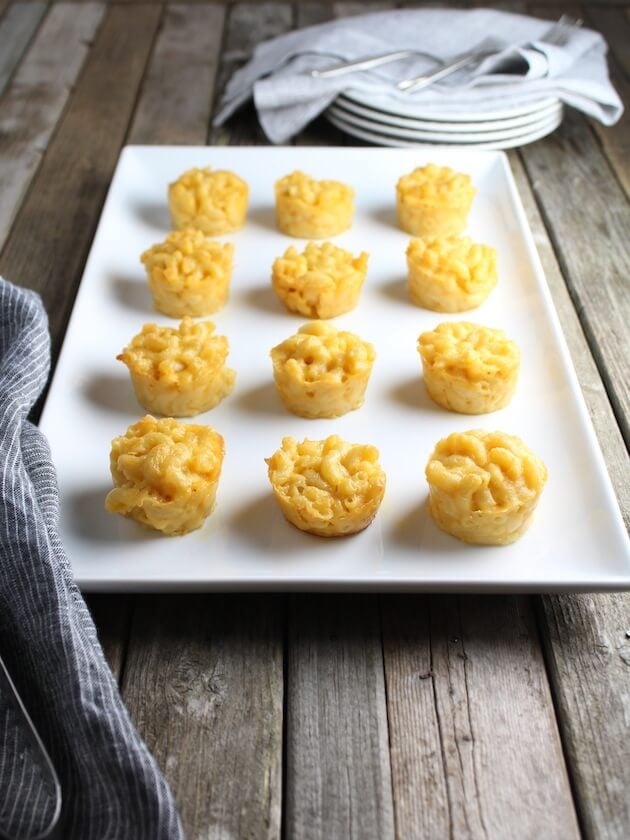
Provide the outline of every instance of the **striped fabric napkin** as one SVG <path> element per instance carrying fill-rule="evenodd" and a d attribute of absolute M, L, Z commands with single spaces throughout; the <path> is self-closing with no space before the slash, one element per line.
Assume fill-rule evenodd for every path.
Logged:
<path fill-rule="evenodd" d="M 73 840 L 179 840 L 183 834 L 172 796 L 155 762 L 133 726 L 99 644 L 90 614 L 74 582 L 57 530 L 59 506 L 56 480 L 47 441 L 26 417 L 45 384 L 51 363 L 46 315 L 37 294 L 16 288 L 0 277 L 0 653 L 50 757 L 60 781 L 63 801 L 56 837 Z M 22 839 L 37 836 L 38 805 L 47 793 L 38 768 L 29 766 L 28 735 L 24 719 L 17 715 L 0 682 L 0 835 Z"/>

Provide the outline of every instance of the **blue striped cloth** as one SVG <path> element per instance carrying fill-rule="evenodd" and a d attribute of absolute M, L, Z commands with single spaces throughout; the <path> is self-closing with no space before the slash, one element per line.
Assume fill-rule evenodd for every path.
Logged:
<path fill-rule="evenodd" d="M 0 654 L 50 755 L 61 783 L 63 801 L 58 836 L 64 840 L 168 840 L 184 837 L 170 791 L 155 762 L 133 726 L 99 644 L 92 619 L 75 584 L 57 532 L 59 505 L 55 474 L 47 441 L 26 417 L 45 384 L 50 366 L 50 343 L 45 312 L 37 294 L 17 288 L 0 278 Z M 25 733 L 18 731 L 21 723 L 0 689 L 0 834 L 18 838 L 36 835 L 36 820 L 45 820 L 46 800 L 40 769 L 25 762 Z"/>

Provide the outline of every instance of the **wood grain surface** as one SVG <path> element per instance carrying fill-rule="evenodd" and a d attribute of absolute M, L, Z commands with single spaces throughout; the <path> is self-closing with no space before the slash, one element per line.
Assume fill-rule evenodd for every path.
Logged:
<path fill-rule="evenodd" d="M 132 144 L 203 145 L 206 141 L 226 12 L 225 7 L 217 4 L 202 5 L 178 4 L 166 8 L 161 28 L 135 111 L 133 123 L 126 142 Z"/>
<path fill-rule="evenodd" d="M 4 243 L 15 213 L 35 173 L 67 101 L 71 88 L 78 76 L 104 12 L 105 7 L 100 3 L 90 3 L 79 7 L 65 3 L 52 8 L 11 81 L 3 98 L 0 114 L 0 249 Z M 28 277 L 18 282 L 29 285 Z M 51 67 L 58 68 L 51 74 Z M 77 158 L 73 149 L 72 159 Z"/>
<path fill-rule="evenodd" d="M 173 785 L 188 836 L 195 838 L 512 838 L 625 838 L 630 835 L 630 764 L 626 757 L 630 725 L 630 595 L 557 595 L 540 597 L 432 596 L 92 596 L 89 601 L 107 655 L 133 717 Z M 58 350 L 117 156 L 123 143 L 266 143 L 251 107 L 245 107 L 221 129 L 211 128 L 211 114 L 228 79 L 260 41 L 298 26 L 395 5 L 387 2 L 212 3 L 92 2 L 0 2 L 0 249 L 0 269 L 5 276 L 41 292 L 49 312 L 54 352 Z M 630 131 L 626 117 L 609 130 L 571 113 L 552 137 L 510 153 L 511 164 L 586 400 L 626 522 L 630 523 L 630 475 L 621 430 L 628 432 L 628 200 Z M 563 10 L 576 11 L 608 38 L 612 79 L 627 100 L 630 70 L 628 6 L 622 2 L 575 4 L 508 2 L 495 6 L 555 17 Z M 298 144 L 346 144 L 346 137 L 320 118 L 293 141 Z"/>
<path fill-rule="evenodd" d="M 100 212 L 127 128 L 161 13 L 160 6 L 135 5 L 128 8 L 113 6 L 108 9 L 85 63 L 82 75 L 19 212 L 0 259 L 0 273 L 40 292 L 49 316 L 53 354 L 56 358 Z M 71 6 L 70 29 L 75 32 L 74 21 L 89 13 L 92 19 L 101 13 L 100 6 Z M 59 45 L 65 52 L 55 60 L 64 67 L 69 47 L 61 30 Z M 37 71 L 49 75 L 49 65 L 40 56 Z M 67 14 L 70 7 L 60 4 L 50 12 Z"/>
<path fill-rule="evenodd" d="M 279 840 L 281 807 L 283 669 L 282 626 L 282 599 L 271 596 L 189 596 L 138 597 L 123 684 L 123 696 L 141 733 L 163 769 L 173 789 L 188 836 L 220 840 L 245 837 L 249 840 Z"/>
<path fill-rule="evenodd" d="M 630 825 L 630 771 L 628 759 L 628 746 L 630 735 L 630 595 L 623 593 L 616 595 L 552 595 L 541 599 L 542 623 L 550 677 L 554 688 L 556 707 L 576 797 L 576 804 L 585 836 L 591 839 L 623 840 L 628 837 Z"/>
<path fill-rule="evenodd" d="M 578 838 L 579 832 L 544 665 L 528 599 L 513 597 L 450 597 L 395 596 L 383 598 L 383 632 L 397 832 L 399 837 L 501 837 L 517 812 L 519 816 L 518 837 Z"/>
<path fill-rule="evenodd" d="M 35 0 L 28 4 L 14 5 L 9 8 L 4 16 L 0 21 L 0 96 L 4 93 L 7 83 L 25 50 L 37 30 L 39 24 L 47 9 L 46 3 Z"/>
<path fill-rule="evenodd" d="M 332 837 L 353 840 L 388 840 L 394 837 L 393 809 L 381 636 L 377 599 L 369 596 L 305 596 L 291 596 L 288 632 L 287 664 L 286 755 L 286 837 L 313 840 L 327 840 Z"/>

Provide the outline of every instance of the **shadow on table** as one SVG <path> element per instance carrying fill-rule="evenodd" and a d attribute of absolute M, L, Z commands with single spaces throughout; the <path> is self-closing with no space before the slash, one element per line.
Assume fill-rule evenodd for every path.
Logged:
<path fill-rule="evenodd" d="M 70 522 L 73 531 L 82 537 L 90 541 L 115 543 L 120 541 L 120 536 L 113 524 L 113 514 L 107 512 L 104 507 L 106 496 L 111 489 L 111 485 L 98 487 L 88 491 L 71 495 L 69 500 Z"/>
<path fill-rule="evenodd" d="M 238 395 L 235 400 L 237 407 L 248 413 L 266 414 L 270 415 L 286 417 L 286 410 L 283 405 L 274 384 L 269 382 L 256 386 Z"/>
<path fill-rule="evenodd" d="M 287 310 L 278 298 L 272 286 L 270 280 L 266 285 L 256 287 L 243 293 L 243 299 L 246 304 L 258 310 L 275 314 L 286 314 Z"/>
<path fill-rule="evenodd" d="M 160 539 L 165 539 L 164 535 L 129 519 L 105 510 L 105 500 L 108 492 L 112 489 L 112 485 L 95 487 L 90 490 L 71 494 L 68 501 L 69 523 L 72 531 L 88 542 L 112 543 L 133 542 Z"/>
<path fill-rule="evenodd" d="M 99 408 L 104 409 L 112 413 L 137 415 L 141 408 L 135 397 L 129 377 L 104 374 L 96 374 L 85 385 L 83 391 L 86 398 Z"/>
<path fill-rule="evenodd" d="M 165 234 L 172 229 L 169 211 L 166 203 L 154 204 L 155 203 L 139 204 L 136 209 L 137 216 L 145 223 Z"/>
<path fill-rule="evenodd" d="M 248 212 L 248 221 L 256 226 L 269 231 L 279 232 L 276 225 L 275 210 L 273 206 L 264 206 L 260 207 L 252 207 Z"/>
<path fill-rule="evenodd" d="M 396 210 L 390 205 L 385 205 L 375 210 L 372 215 L 375 221 L 387 227 L 396 229 L 400 232 L 400 228 L 397 222 Z"/>
<path fill-rule="evenodd" d="M 110 280 L 114 295 L 126 307 L 128 307 L 145 315 L 155 315 L 155 311 L 153 307 L 151 294 L 147 283 L 143 280 L 137 280 L 120 276 L 112 276 Z"/>
<path fill-rule="evenodd" d="M 390 390 L 388 396 L 395 402 L 404 407 L 416 410 L 421 410 L 427 412 L 444 412 L 431 399 L 426 390 L 422 377 L 419 375 L 401 382 L 395 383 Z"/>
<path fill-rule="evenodd" d="M 408 305 L 412 304 L 411 303 L 408 292 L 406 278 L 396 278 L 396 279 L 388 281 L 379 287 L 379 290 L 383 296 L 390 300 Z"/>
<path fill-rule="evenodd" d="M 319 553 L 323 547 L 321 538 L 305 533 L 287 522 L 271 491 L 245 503 L 229 520 L 229 527 L 256 550 L 262 553 L 260 557 L 261 565 L 270 561 L 275 564 L 280 557 L 285 558 L 292 563 L 298 563 L 312 553 Z"/>

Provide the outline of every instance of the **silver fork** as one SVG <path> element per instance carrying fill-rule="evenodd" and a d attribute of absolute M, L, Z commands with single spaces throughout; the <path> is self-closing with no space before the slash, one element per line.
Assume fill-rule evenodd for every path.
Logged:
<path fill-rule="evenodd" d="M 368 70 L 404 59 L 416 56 L 424 56 L 430 58 L 436 61 L 435 57 L 421 51 L 409 49 L 391 52 L 347 62 L 343 62 L 322 70 L 320 69 L 314 69 L 310 71 L 310 75 L 316 78 L 328 78 L 345 75 L 362 70 Z"/>
<path fill-rule="evenodd" d="M 461 56 L 430 74 L 403 80 L 396 85 L 398 89 L 407 93 L 423 89 L 448 76 L 460 69 L 482 59 L 491 53 L 483 45 L 487 42 L 483 42 L 473 50 Z M 557 21 L 536 40 L 552 45 L 561 46 L 567 43 L 574 30 L 582 24 L 582 20 L 569 15 L 563 14 Z"/>

